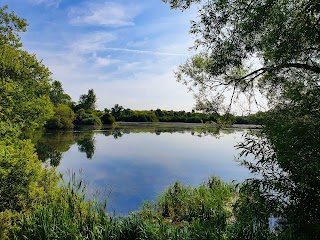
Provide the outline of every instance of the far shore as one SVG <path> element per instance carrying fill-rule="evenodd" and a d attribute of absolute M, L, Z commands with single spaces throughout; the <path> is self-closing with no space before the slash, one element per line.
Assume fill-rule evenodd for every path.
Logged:
<path fill-rule="evenodd" d="M 128 127 L 133 126 L 137 127 L 141 126 L 141 127 L 146 126 L 150 126 L 169 127 L 183 127 L 187 128 L 202 127 L 206 126 L 207 127 L 215 127 L 215 125 L 213 124 L 193 123 L 177 122 L 117 122 L 119 128 L 120 127 Z M 234 125 L 224 127 L 227 129 L 261 129 L 263 125 L 245 124 L 232 124 Z"/>

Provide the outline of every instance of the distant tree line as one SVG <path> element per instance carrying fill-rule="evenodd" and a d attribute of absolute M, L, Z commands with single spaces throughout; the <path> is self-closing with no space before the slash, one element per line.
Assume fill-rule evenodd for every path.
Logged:
<path fill-rule="evenodd" d="M 209 113 L 197 112 L 193 109 L 191 112 L 183 111 L 163 110 L 159 109 L 153 110 L 136 110 L 126 109 L 118 104 L 116 104 L 113 108 L 109 109 L 105 108 L 104 112 L 109 113 L 114 117 L 116 121 L 131 122 L 172 122 L 195 123 L 199 123 L 216 122 L 220 121 L 224 118 L 228 118 L 231 123 L 240 124 L 252 124 L 263 125 L 265 119 L 267 114 L 266 112 L 258 112 L 254 114 L 250 114 L 247 116 L 235 116 L 229 113 L 224 115 L 221 115 L 217 113 Z"/>
<path fill-rule="evenodd" d="M 49 97 L 54 107 L 54 115 L 47 122 L 45 126 L 48 129 L 70 129 L 74 128 L 74 125 L 90 125 L 113 124 L 117 121 L 130 122 L 172 122 L 195 123 L 219 122 L 224 118 L 228 118 L 229 123 L 242 124 L 257 124 L 262 125 L 266 116 L 266 113 L 260 112 L 246 116 L 235 116 L 231 114 L 222 116 L 217 113 L 211 113 L 197 112 L 193 109 L 191 112 L 183 111 L 163 110 L 159 109 L 153 110 L 132 110 L 117 104 L 110 109 L 106 108 L 102 111 L 96 109 L 96 104 L 97 98 L 93 89 L 89 89 L 87 94 L 80 95 L 78 103 L 73 102 L 70 96 L 63 91 L 62 84 L 58 81 L 54 81 L 51 85 Z"/>

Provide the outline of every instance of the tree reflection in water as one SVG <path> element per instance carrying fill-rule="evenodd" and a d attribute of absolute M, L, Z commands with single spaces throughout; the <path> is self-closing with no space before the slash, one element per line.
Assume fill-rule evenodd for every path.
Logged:
<path fill-rule="evenodd" d="M 220 130 L 216 128 L 209 128 L 206 126 L 181 125 L 177 124 L 170 126 L 170 124 L 158 125 L 159 124 L 135 125 L 129 125 L 113 128 L 102 129 L 96 133 L 93 129 L 85 129 L 78 131 L 60 131 L 38 132 L 32 137 L 36 147 L 36 151 L 40 159 L 44 162 L 49 162 L 51 166 L 57 167 L 59 165 L 64 153 L 70 149 L 72 145 L 77 144 L 78 148 L 78 151 L 86 154 L 87 159 L 92 159 L 95 152 L 95 133 L 104 135 L 107 137 L 112 135 L 114 139 L 118 139 L 127 134 L 136 133 L 150 133 L 160 135 L 163 133 L 172 133 L 176 132 L 183 133 L 187 133 L 199 137 L 210 135 L 219 138 Z M 223 133 L 232 133 L 233 130 L 224 130 Z"/>

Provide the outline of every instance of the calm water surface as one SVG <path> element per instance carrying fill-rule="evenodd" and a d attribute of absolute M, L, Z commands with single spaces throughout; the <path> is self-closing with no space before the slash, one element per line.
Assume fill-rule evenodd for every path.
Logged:
<path fill-rule="evenodd" d="M 69 170 L 76 172 L 82 170 L 84 178 L 89 181 L 89 190 L 97 189 L 101 193 L 107 194 L 110 192 L 107 211 L 123 214 L 139 209 L 144 201 L 155 199 L 157 195 L 164 191 L 168 185 L 172 184 L 177 180 L 185 184 L 196 186 L 200 184 L 212 175 L 218 176 L 222 179 L 229 182 L 233 180 L 241 181 L 249 176 L 249 171 L 234 160 L 238 153 L 234 147 L 242 138 L 243 131 L 233 131 L 223 132 L 217 135 L 199 133 L 192 128 L 184 129 L 168 128 L 164 129 L 152 128 L 151 129 L 130 127 L 111 130 L 45 133 L 36 145 L 40 159 L 57 166 L 57 172 L 65 172 Z"/>

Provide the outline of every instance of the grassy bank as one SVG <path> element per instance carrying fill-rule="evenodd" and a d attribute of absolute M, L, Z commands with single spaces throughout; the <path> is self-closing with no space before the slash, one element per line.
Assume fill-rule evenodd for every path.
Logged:
<path fill-rule="evenodd" d="M 61 192 L 53 198 L 48 200 L 45 204 L 39 204 L 30 211 L 23 213 L 19 218 L 15 219 L 7 236 L 10 239 L 230 239 L 234 233 L 234 226 L 235 218 L 232 207 L 238 198 L 238 192 L 234 184 L 227 184 L 217 178 L 213 177 L 198 187 L 184 186 L 177 182 L 160 195 L 156 202 L 146 202 L 140 210 L 125 217 L 119 217 L 111 215 L 105 211 L 106 202 L 102 203 L 94 200 L 85 201 L 85 186 L 82 181 L 76 181 L 74 176 L 71 181 L 61 187 Z"/>

